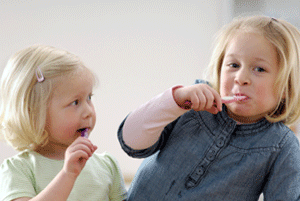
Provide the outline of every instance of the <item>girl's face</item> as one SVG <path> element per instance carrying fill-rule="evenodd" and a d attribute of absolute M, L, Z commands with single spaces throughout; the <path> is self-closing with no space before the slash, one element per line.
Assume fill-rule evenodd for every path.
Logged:
<path fill-rule="evenodd" d="M 276 48 L 263 36 L 256 33 L 250 33 L 238 32 L 228 44 L 227 48 L 226 48 L 221 70 L 220 81 L 220 93 L 221 97 L 225 96 L 242 95 L 247 97 L 247 100 L 226 104 L 229 116 L 241 123 L 252 123 L 256 122 L 262 118 L 268 113 L 272 112 L 277 105 L 279 98 L 274 84 L 279 70 L 278 59 Z"/>
<path fill-rule="evenodd" d="M 93 104 L 91 100 L 93 89 L 93 78 L 90 72 L 86 70 L 81 70 L 73 75 L 68 76 L 60 79 L 55 85 L 53 96 L 50 100 L 48 108 L 46 123 L 46 130 L 49 134 L 49 143 L 53 148 L 58 146 L 67 148 L 73 141 L 81 135 L 79 129 L 87 128 L 89 129 L 88 134 L 93 130 L 96 120 L 96 116 Z"/>

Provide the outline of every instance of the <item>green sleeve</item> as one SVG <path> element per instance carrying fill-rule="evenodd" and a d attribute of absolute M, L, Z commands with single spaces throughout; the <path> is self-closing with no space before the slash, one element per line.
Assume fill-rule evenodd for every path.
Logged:
<path fill-rule="evenodd" d="M 105 153 L 105 158 L 106 162 L 110 165 L 111 171 L 113 178 L 113 183 L 110 190 L 109 196 L 111 201 L 116 201 L 125 200 L 127 197 L 127 192 L 126 190 L 124 181 L 123 176 L 120 169 L 117 161 L 113 156 L 108 153 Z"/>
<path fill-rule="evenodd" d="M 36 196 L 36 193 L 34 187 L 34 177 L 31 170 L 30 165 L 26 161 L 20 160 L 16 158 L 9 158 L 11 159 L 7 159 L 1 164 L 0 169 L 0 200 L 3 201 L 7 201 L 23 197 L 31 197 L 29 198 Z"/>

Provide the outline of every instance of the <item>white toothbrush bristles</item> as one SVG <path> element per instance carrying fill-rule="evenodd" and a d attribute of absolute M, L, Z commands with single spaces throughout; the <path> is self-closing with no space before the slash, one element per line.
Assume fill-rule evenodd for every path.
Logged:
<path fill-rule="evenodd" d="M 245 96 L 227 96 L 220 98 L 222 99 L 222 103 L 230 103 L 238 101 L 241 101 L 247 99 L 247 97 Z"/>

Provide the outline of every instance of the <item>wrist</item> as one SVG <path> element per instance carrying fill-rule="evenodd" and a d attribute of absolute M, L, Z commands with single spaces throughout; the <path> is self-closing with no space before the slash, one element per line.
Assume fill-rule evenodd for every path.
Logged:
<path fill-rule="evenodd" d="M 64 169 L 62 169 L 60 173 L 59 173 L 62 178 L 68 180 L 68 181 L 72 181 L 76 182 L 75 181 L 79 175 L 80 174 L 72 173 L 74 172 L 69 172 Z"/>

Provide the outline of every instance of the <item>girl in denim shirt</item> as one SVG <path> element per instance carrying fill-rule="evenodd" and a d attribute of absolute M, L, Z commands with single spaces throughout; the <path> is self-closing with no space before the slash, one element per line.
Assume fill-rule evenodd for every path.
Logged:
<path fill-rule="evenodd" d="M 286 21 L 262 16 L 252 16 L 254 17 L 238 18 L 223 28 L 218 36 L 210 64 L 211 78 L 210 85 L 206 83 L 201 83 L 186 87 L 176 86 L 157 96 L 131 113 L 120 126 L 118 136 L 121 145 L 125 152 L 132 157 L 143 158 L 148 157 L 142 164 L 138 171 L 129 191 L 129 200 L 140 201 L 177 200 L 199 201 L 220 200 L 232 201 L 236 200 L 251 201 L 258 200 L 262 193 L 265 200 L 280 200 L 291 201 L 300 200 L 300 153 L 298 140 L 293 132 L 286 126 L 296 122 L 300 115 L 300 85 L 299 81 L 300 69 L 300 33 L 295 27 Z M 232 101 L 225 100 L 227 96 L 234 97 Z"/>

